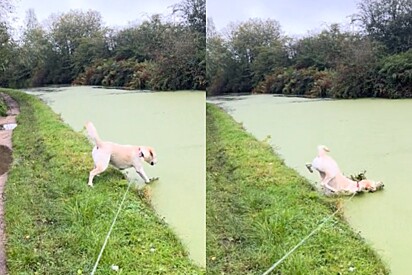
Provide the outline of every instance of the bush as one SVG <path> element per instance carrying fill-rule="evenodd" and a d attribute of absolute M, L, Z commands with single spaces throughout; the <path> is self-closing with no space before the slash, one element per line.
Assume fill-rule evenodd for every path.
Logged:
<path fill-rule="evenodd" d="M 82 85 L 97 85 L 117 87 L 124 87 L 132 89 L 151 89 L 149 82 L 153 74 L 153 65 L 149 62 L 138 62 L 132 59 L 116 61 L 112 59 L 107 60 L 100 60 L 89 67 L 85 71 L 76 78 L 73 84 Z"/>
<path fill-rule="evenodd" d="M 303 95 L 311 97 L 323 97 L 330 96 L 331 92 L 334 75 L 332 71 L 320 71 L 313 67 L 302 69 L 294 69 L 290 68 L 284 69 L 277 69 L 274 73 L 267 75 L 265 79 L 258 84 L 253 91 L 253 93 L 285 94 L 286 95 Z"/>
<path fill-rule="evenodd" d="M 280 69 L 275 70 L 275 72 L 271 74 L 265 76 L 265 79 L 259 83 L 258 84 L 253 90 L 252 93 L 259 94 L 282 94 L 285 86 L 290 80 L 291 76 L 291 70 L 289 69 L 280 68 Z"/>
<path fill-rule="evenodd" d="M 150 81 L 152 78 L 154 69 L 154 65 L 150 62 L 143 62 L 139 63 L 136 63 L 134 66 L 133 74 L 131 74 L 129 79 L 127 83 L 126 82 L 126 87 L 133 89 L 150 89 Z"/>
<path fill-rule="evenodd" d="M 381 62 L 377 72 L 377 82 L 375 86 L 377 96 L 395 98 L 399 98 L 403 97 L 412 98 L 412 48 L 406 52 L 386 57 Z"/>
<path fill-rule="evenodd" d="M 331 93 L 333 86 L 333 81 L 335 76 L 335 72 L 331 70 L 321 70 L 323 71 L 318 71 L 314 72 L 313 78 L 314 80 L 312 87 L 306 94 L 307 96 L 312 97 L 331 97 L 332 93 Z"/>
<path fill-rule="evenodd" d="M 412 98 L 412 49 L 404 53 L 388 56 L 382 59 L 378 64 L 368 65 L 357 63 L 358 64 L 344 65 L 338 67 L 335 80 L 335 84 L 333 88 L 333 96 L 340 98 L 378 97 L 387 98 Z"/>
<path fill-rule="evenodd" d="M 351 65 L 343 65 L 339 66 L 336 72 L 336 76 L 334 79 L 334 84 L 332 90 L 332 96 L 338 98 L 351 98 L 372 97 L 377 97 L 375 90 L 376 77 L 375 72 L 376 68 L 372 67 L 368 67 L 361 64 L 353 64 Z"/>

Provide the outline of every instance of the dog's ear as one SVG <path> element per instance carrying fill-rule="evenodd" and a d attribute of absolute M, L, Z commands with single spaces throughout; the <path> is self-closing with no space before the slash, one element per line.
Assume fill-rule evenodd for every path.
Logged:
<path fill-rule="evenodd" d="M 145 157 L 143 152 L 139 147 L 138 151 L 138 155 L 139 157 L 143 157 L 144 158 Z"/>

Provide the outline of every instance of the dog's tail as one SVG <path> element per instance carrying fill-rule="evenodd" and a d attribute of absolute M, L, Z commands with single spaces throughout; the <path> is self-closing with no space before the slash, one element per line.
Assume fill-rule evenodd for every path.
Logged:
<path fill-rule="evenodd" d="M 329 148 L 324 145 L 320 145 L 317 147 L 318 151 L 318 156 L 322 156 L 326 155 L 327 152 L 330 152 Z"/>
<path fill-rule="evenodd" d="M 102 141 L 99 136 L 95 127 L 92 122 L 87 122 L 85 125 L 87 131 L 89 136 L 92 140 L 94 144 L 98 147 L 101 145 Z"/>

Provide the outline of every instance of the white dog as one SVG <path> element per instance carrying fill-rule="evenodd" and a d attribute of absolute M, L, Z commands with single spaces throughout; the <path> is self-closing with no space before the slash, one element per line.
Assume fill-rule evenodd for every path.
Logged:
<path fill-rule="evenodd" d="M 107 169 L 109 163 L 120 169 L 124 169 L 134 167 L 136 171 L 147 184 L 156 178 L 149 179 L 143 170 L 142 159 L 151 165 L 155 165 L 157 162 L 155 151 L 152 147 L 142 146 L 121 145 L 111 142 L 101 140 L 94 125 L 89 121 L 85 126 L 90 137 L 95 145 L 92 151 L 92 155 L 94 162 L 94 169 L 90 171 L 88 185 L 92 187 L 93 185 L 93 178 Z"/>
<path fill-rule="evenodd" d="M 312 162 L 311 164 L 306 164 L 306 166 L 311 173 L 313 172 L 312 167 L 319 172 L 321 179 L 321 186 L 332 192 L 339 193 L 347 193 L 352 194 L 357 192 L 368 191 L 375 191 L 380 188 L 383 187 L 383 183 L 365 179 L 358 182 L 352 180 L 344 176 L 340 170 L 335 160 L 326 154 L 330 150 L 325 146 L 321 144 L 318 148 L 318 154 Z"/>

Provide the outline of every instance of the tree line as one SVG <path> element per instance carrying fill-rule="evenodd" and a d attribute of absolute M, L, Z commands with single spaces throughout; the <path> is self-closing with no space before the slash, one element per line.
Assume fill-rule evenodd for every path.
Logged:
<path fill-rule="evenodd" d="M 96 11 L 72 10 L 66 13 L 50 16 L 46 25 L 38 22 L 34 10 L 27 10 L 25 24 L 21 37 L 17 39 L 12 36 L 13 29 L 6 15 L 12 13 L 13 0 L 0 0 L 0 45 L 0 86 L 18 88 L 40 86 L 54 84 L 72 84 L 113 86 L 137 89 L 170 90 L 191 89 L 204 90 L 206 86 L 206 11 L 205 0 L 184 0 L 172 6 L 173 21 L 167 16 L 154 14 L 141 23 L 118 29 L 105 26 L 101 14 Z"/>
<path fill-rule="evenodd" d="M 323 97 L 349 98 L 370 97 L 399 98 L 412 97 L 412 0 L 363 0 L 358 5 L 358 13 L 352 16 L 351 30 L 346 30 L 338 24 L 332 24 L 318 33 L 295 39 L 283 35 L 280 24 L 275 20 L 251 19 L 242 23 L 229 25 L 223 34 L 216 31 L 212 20 L 208 20 L 207 33 L 207 63 L 206 78 L 208 82 L 208 95 L 216 95 L 232 93 L 261 93 Z"/>

